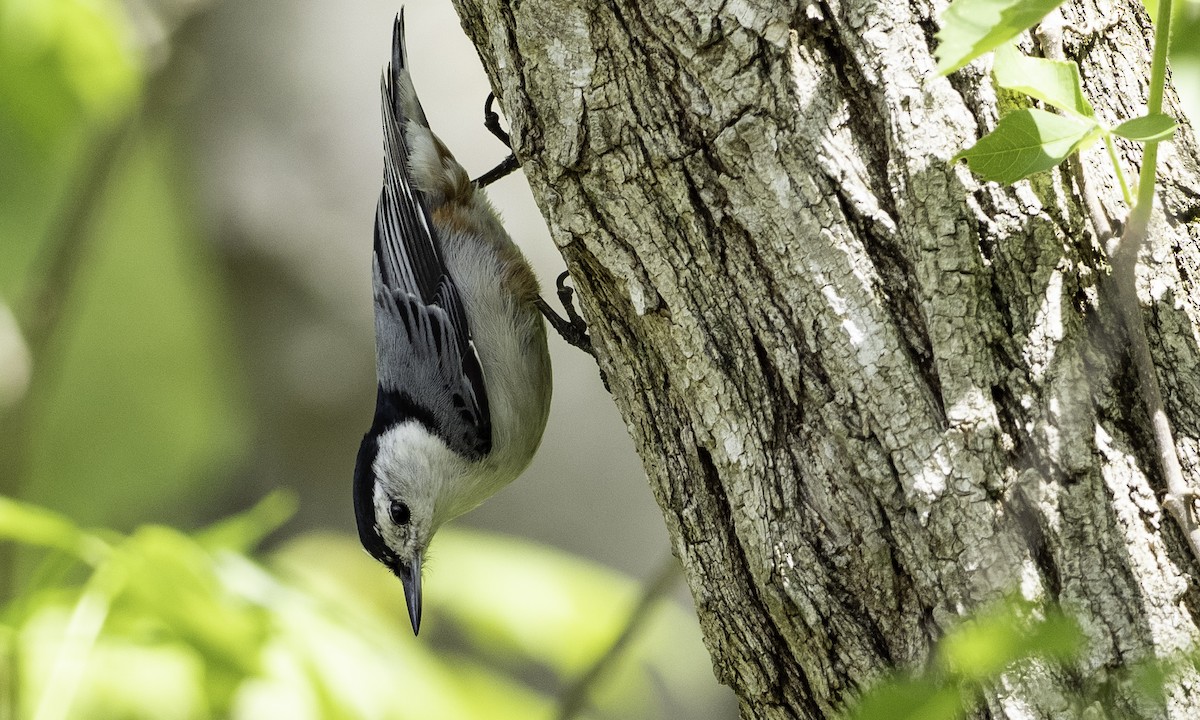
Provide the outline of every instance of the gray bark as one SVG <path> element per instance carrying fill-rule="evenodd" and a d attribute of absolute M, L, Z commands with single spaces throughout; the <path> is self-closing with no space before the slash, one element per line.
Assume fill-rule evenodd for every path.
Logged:
<path fill-rule="evenodd" d="M 1009 188 L 979 182 L 948 158 L 995 125 L 997 97 L 981 62 L 945 80 L 934 75 L 935 14 L 944 4 L 838 0 L 807 2 L 635 0 L 580 4 L 555 0 L 454 0 L 510 121 L 519 158 L 578 288 L 604 371 L 643 460 L 692 590 L 716 673 L 738 693 L 745 718 L 828 718 L 891 666 L 919 663 L 958 620 L 1012 592 L 1060 603 L 1080 618 L 1090 644 L 1086 657 L 1072 667 L 1027 666 L 985 693 L 980 717 L 1163 717 L 1118 683 L 1102 706 L 1082 707 L 1126 663 L 1194 645 L 1198 632 L 1197 562 L 1163 509 L 1150 432 L 1115 313 L 1101 306 L 1096 280 L 1107 268 L 1069 173 L 1056 170 Z M 1161 208 L 1138 277 L 1155 362 L 1187 478 L 1200 485 L 1200 227 L 1200 184 L 1193 136 L 1186 129 L 1164 148 Z M 1087 0 L 1066 6 L 1066 54 L 1081 60 L 1087 93 L 1107 122 L 1143 114 L 1151 29 L 1139 2 Z M 1200 717 L 1200 678 L 1185 674 L 1169 687 L 1167 717 Z M 1122 218 L 1119 196 L 1100 149 L 1082 159 L 1111 217 Z M 1137 154 L 1125 147 L 1126 171 L 1132 173 Z"/>

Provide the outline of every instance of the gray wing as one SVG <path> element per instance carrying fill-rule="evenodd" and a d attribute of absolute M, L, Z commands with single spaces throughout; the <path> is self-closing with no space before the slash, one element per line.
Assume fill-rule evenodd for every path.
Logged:
<path fill-rule="evenodd" d="M 393 40 L 393 60 L 383 77 L 384 182 L 376 213 L 373 273 L 378 377 L 381 391 L 377 411 L 394 416 L 393 423 L 416 418 L 457 452 L 472 458 L 480 458 L 491 450 L 491 426 L 483 375 L 459 292 L 447 270 L 436 230 L 431 221 L 426 199 L 411 181 L 407 140 L 403 130 L 407 120 L 403 97 L 416 99 L 405 66 L 402 15 L 397 17 Z"/>

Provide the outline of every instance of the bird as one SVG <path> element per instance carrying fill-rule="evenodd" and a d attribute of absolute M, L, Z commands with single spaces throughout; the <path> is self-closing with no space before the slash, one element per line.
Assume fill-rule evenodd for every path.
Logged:
<path fill-rule="evenodd" d="M 375 215 L 372 273 L 378 383 L 374 416 L 357 454 L 352 485 L 358 534 L 366 551 L 401 579 L 413 633 L 419 634 L 422 611 L 422 564 L 433 536 L 443 524 L 479 505 L 522 473 L 538 450 L 547 422 L 552 391 L 552 376 L 538 280 L 528 261 L 505 230 L 485 194 L 432 131 L 413 84 L 404 39 L 404 9 L 394 19 L 391 57 L 381 81 L 384 158 L 383 183 Z"/>

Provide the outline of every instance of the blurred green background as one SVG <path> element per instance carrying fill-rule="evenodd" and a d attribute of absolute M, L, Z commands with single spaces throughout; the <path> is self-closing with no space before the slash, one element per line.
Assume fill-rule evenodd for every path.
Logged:
<path fill-rule="evenodd" d="M 357 547 L 349 495 L 352 461 L 375 400 L 368 252 L 380 171 L 378 74 L 388 55 L 394 0 L 341 4 L 274 0 L 216 3 L 188 0 L 0 0 L 0 496 L 1 530 L 0 573 L 0 718 L 550 718 L 568 710 L 589 718 L 732 718 L 737 704 L 714 679 L 687 596 L 670 561 L 667 536 L 630 443 L 589 358 L 552 339 L 557 389 L 549 428 L 535 464 L 514 485 L 438 536 L 426 574 L 427 607 L 421 640 L 410 637 L 399 583 Z M 487 83 L 447 1 L 417 0 L 406 7 L 414 75 L 432 124 L 473 174 L 483 173 L 506 153 L 481 127 Z M 489 192 L 548 286 L 562 265 L 519 174 Z M 1200 117 L 1200 1 L 1179 2 L 1173 73 L 1193 117 Z M 576 685 L 616 645 L 624 650 L 602 666 L 582 703 Z M 632 615 L 642 620 L 627 646 L 618 640 Z M 664 600 L 638 613 L 646 596 Z"/>
<path fill-rule="evenodd" d="M 410 635 L 400 583 L 359 547 L 349 498 L 353 461 L 374 404 L 373 323 L 369 296 L 370 240 L 380 175 L 379 74 L 389 55 L 395 0 L 347 3 L 162 0 L 0 0 L 0 601 L 0 720 L 15 718 L 731 718 L 737 714 L 733 695 L 717 683 L 641 466 L 590 358 L 553 339 L 556 389 L 549 430 L 533 467 L 509 489 L 438 535 L 425 571 L 426 609 L 420 640 Z M 408 3 L 408 26 L 417 83 L 433 124 L 474 175 L 500 161 L 507 152 L 482 127 L 486 79 L 447 1 Z M 563 267 L 520 175 L 494 185 L 491 196 L 548 286 Z"/>

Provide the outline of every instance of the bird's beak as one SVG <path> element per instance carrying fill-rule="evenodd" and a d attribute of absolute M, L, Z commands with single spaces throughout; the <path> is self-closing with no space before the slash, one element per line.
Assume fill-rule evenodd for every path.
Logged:
<path fill-rule="evenodd" d="M 422 553 L 416 552 L 412 564 L 400 563 L 398 572 L 405 594 L 411 623 L 415 635 L 419 634 L 422 607 L 421 584 Z"/>

